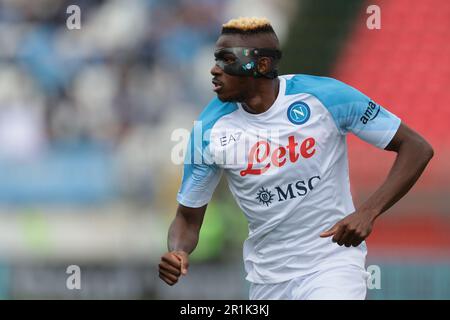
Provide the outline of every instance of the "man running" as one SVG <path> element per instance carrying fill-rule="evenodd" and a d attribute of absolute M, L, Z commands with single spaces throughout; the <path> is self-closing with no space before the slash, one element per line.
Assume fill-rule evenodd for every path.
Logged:
<path fill-rule="evenodd" d="M 180 276 L 187 273 L 190 253 L 195 249 L 206 208 L 223 172 L 227 178 L 230 190 L 248 220 L 249 234 L 243 249 L 244 262 L 250 287 L 250 299 L 365 299 L 367 274 L 365 270 L 366 245 L 364 241 L 370 234 L 376 219 L 406 194 L 418 179 L 433 155 L 433 149 L 421 136 L 401 122 L 399 118 L 357 90 L 335 79 L 301 74 L 277 76 L 277 63 L 282 58 L 278 39 L 268 19 L 238 18 L 225 24 L 216 43 L 215 64 L 211 70 L 213 87 L 218 97 L 210 102 L 198 119 L 189 143 L 182 184 L 177 198 L 179 205 L 176 216 L 170 227 L 168 238 L 169 252 L 163 255 L 159 267 L 159 276 L 170 285 L 176 284 Z M 397 156 L 385 182 L 358 208 L 354 208 L 350 191 L 346 137 L 348 132 L 379 148 L 396 152 Z"/>

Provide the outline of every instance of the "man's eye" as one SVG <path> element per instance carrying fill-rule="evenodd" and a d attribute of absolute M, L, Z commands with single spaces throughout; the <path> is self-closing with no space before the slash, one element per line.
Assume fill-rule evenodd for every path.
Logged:
<path fill-rule="evenodd" d="M 230 57 L 226 57 L 224 58 L 223 59 L 223 60 L 225 63 L 230 64 L 234 62 L 235 60 L 234 58 Z"/>
<path fill-rule="evenodd" d="M 221 61 L 226 64 L 230 64 L 234 63 L 235 60 L 232 58 L 219 58 L 215 57 L 215 62 L 220 61 Z"/>

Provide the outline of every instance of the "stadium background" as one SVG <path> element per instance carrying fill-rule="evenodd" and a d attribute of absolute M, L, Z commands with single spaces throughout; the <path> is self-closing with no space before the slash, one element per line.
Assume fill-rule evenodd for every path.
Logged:
<path fill-rule="evenodd" d="M 221 24 L 233 16 L 265 16 L 271 19 L 282 42 L 284 53 L 281 73 L 305 73 L 334 76 L 356 87 L 391 110 L 428 139 L 435 149 L 435 157 L 419 182 L 408 195 L 378 221 L 368 241 L 368 264 L 381 267 L 381 289 L 368 290 L 369 299 L 450 299 L 450 177 L 448 160 L 450 141 L 448 133 L 450 90 L 450 2 L 446 0 L 417 1 L 395 0 L 360 1 L 218 0 L 132 0 L 128 1 L 0 0 L 0 299 L 76 299 L 180 299 L 247 299 L 241 251 L 247 227 L 225 184 L 221 184 L 208 210 L 198 249 L 193 255 L 189 275 L 174 287 L 165 286 L 157 276 L 157 263 L 166 246 L 167 229 L 176 209 L 175 197 L 183 169 L 170 161 L 172 149 L 176 144 L 170 137 L 175 128 L 189 129 L 206 102 L 212 97 L 209 70 L 213 62 L 212 51 Z M 383 180 L 394 158 L 393 154 L 377 150 L 349 137 L 352 188 L 355 204 L 361 203 Z M 81 7 L 81 30 L 68 30 L 66 7 L 75 3 Z M 369 30 L 366 25 L 368 5 L 377 4 L 381 10 L 381 30 Z M 81 267 L 81 290 L 68 290 L 66 269 L 70 264 Z"/>

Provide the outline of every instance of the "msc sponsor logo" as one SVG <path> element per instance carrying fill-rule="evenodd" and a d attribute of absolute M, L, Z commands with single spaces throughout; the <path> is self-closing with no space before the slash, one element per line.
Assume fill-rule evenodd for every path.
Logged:
<path fill-rule="evenodd" d="M 311 112 L 309 107 L 307 104 L 303 102 L 297 101 L 290 105 L 288 109 L 287 114 L 289 121 L 293 123 L 293 124 L 300 125 L 305 123 L 309 120 Z"/>
<path fill-rule="evenodd" d="M 300 180 L 294 183 L 290 183 L 282 186 L 278 186 L 274 188 L 275 192 L 272 193 L 272 191 L 263 187 L 259 190 L 256 199 L 259 200 L 260 204 L 268 206 L 274 201 L 281 202 L 290 200 L 305 196 L 311 191 L 315 188 L 321 179 L 320 176 L 316 175 L 304 180 Z"/>
<path fill-rule="evenodd" d="M 369 103 L 364 113 L 360 119 L 360 120 L 363 124 L 367 124 L 370 121 L 375 119 L 378 115 L 380 111 L 380 106 L 373 102 L 374 101 L 369 101 Z"/>
<path fill-rule="evenodd" d="M 319 180 L 321 180 L 320 176 L 312 176 L 307 181 L 303 180 L 297 181 L 295 184 L 291 183 L 284 187 L 280 186 L 275 188 L 278 194 L 278 201 L 280 202 L 293 199 L 304 196 L 310 191 L 312 191 Z"/>
<path fill-rule="evenodd" d="M 269 190 L 262 187 L 258 192 L 256 199 L 262 204 L 268 206 L 271 204 L 274 197 L 274 194 L 270 191 Z"/>

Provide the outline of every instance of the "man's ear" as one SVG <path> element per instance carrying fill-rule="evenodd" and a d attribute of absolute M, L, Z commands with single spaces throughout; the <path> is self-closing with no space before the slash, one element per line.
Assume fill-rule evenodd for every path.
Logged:
<path fill-rule="evenodd" d="M 265 74 L 271 71 L 272 67 L 272 61 L 270 58 L 266 57 L 262 57 L 258 59 L 257 66 L 258 73 Z"/>

